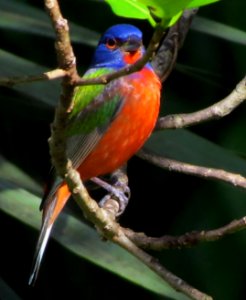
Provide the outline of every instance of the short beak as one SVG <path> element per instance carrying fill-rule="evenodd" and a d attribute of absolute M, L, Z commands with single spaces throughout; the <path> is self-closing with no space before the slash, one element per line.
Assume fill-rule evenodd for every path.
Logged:
<path fill-rule="evenodd" d="M 123 48 L 125 52 L 135 52 L 140 49 L 141 45 L 142 47 L 142 42 L 138 40 L 131 40 L 127 41 L 124 45 L 123 43 L 122 49 Z"/>

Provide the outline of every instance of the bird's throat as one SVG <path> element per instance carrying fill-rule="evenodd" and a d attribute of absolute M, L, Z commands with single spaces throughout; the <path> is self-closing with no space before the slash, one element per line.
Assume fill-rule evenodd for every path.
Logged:
<path fill-rule="evenodd" d="M 125 53 L 123 58 L 125 63 L 128 64 L 133 64 L 137 61 L 142 57 L 142 52 L 140 48 L 139 50 L 132 52 L 127 52 Z"/>

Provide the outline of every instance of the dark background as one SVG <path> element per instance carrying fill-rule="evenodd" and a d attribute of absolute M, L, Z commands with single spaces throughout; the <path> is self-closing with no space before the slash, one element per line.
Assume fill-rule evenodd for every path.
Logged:
<path fill-rule="evenodd" d="M 123 226 L 154 236 L 166 234 L 180 234 L 193 230 L 211 229 L 224 225 L 234 219 L 242 217 L 246 214 L 246 197 L 243 191 L 223 183 L 215 182 L 162 170 L 135 157 L 127 164 L 132 197 L 128 207 L 120 222 Z M 136 293 L 139 299 L 155 299 L 164 298 L 135 285 L 71 253 L 53 240 L 50 241 L 37 284 L 34 288 L 26 286 L 38 231 L 0 211 L 1 246 L 0 251 L 0 276 L 21 299 L 56 299 L 63 297 L 90 299 L 108 298 L 108 299 L 128 297 Z M 213 35 L 217 29 L 210 26 L 211 34 L 191 30 L 179 55 L 177 66 L 163 88 L 162 116 L 170 113 L 191 112 L 205 107 L 225 97 L 245 75 L 246 59 L 245 41 L 240 43 L 230 41 L 236 34 L 228 32 L 228 40 Z M 54 106 L 59 96 L 59 85 L 53 85 L 57 90 L 57 99 L 49 99 L 45 102 L 39 101 L 39 95 L 24 93 L 20 90 L 1 88 L 0 94 L 1 102 L 0 116 L 1 140 L 0 150 L 3 156 L 43 185 L 49 168 L 49 158 L 47 142 L 49 135 L 49 125 L 52 121 Z M 156 254 L 167 268 L 197 288 L 211 295 L 217 300 L 236 300 L 245 299 L 246 235 L 243 231 L 216 242 L 204 244 L 185 250 L 171 250 Z M 189 129 L 194 143 L 186 143 L 186 139 L 180 137 L 177 130 L 168 134 L 173 136 L 173 148 L 165 150 L 167 155 L 182 160 L 177 151 L 184 147 L 188 154 L 187 162 L 194 160 L 206 165 L 206 157 L 211 156 L 214 160 L 220 156 L 219 152 L 214 156 L 210 153 L 209 146 L 198 153 L 200 140 L 195 138 L 198 134 L 209 144 L 211 142 L 227 149 L 228 157 L 232 157 L 229 170 L 246 175 L 246 162 L 239 167 L 233 165 L 234 157 L 245 159 L 246 144 L 245 139 L 245 118 L 246 108 L 245 103 L 222 120 L 209 122 Z M 71 21 L 94 32 L 90 42 L 86 36 L 76 37 L 73 44 L 81 74 L 88 67 L 97 36 L 110 26 L 122 22 L 127 22 L 137 25 L 144 33 L 146 43 L 149 39 L 153 30 L 146 21 L 120 19 L 113 15 L 109 7 L 101 1 L 63 0 L 61 6 L 64 16 Z M 3 50 L 44 66 L 47 71 L 57 66 L 52 36 L 34 33 L 31 26 L 26 30 L 0 22 L 1 46 Z M 245 0 L 225 1 L 201 8 L 198 15 L 244 31 L 245 38 L 246 25 L 244 13 L 246 8 Z M 0 76 L 7 76 L 16 70 L 3 64 L 0 68 Z M 42 10 L 42 4 L 30 0 L 21 2 Z M 4 0 L 0 0 L 2 12 L 12 10 L 4 5 Z M 229 162 L 225 159 L 220 162 L 220 168 L 227 167 Z M 18 1 L 8 1 L 14 7 L 18 7 Z M 70 209 L 78 211 L 72 203 Z M 9 295 L 3 299 L 12 299 L 13 296 Z M 40 195 L 40 190 L 33 193 Z"/>

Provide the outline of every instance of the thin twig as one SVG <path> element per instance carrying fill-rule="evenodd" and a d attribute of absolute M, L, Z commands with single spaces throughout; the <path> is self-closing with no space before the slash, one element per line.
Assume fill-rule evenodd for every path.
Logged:
<path fill-rule="evenodd" d="M 166 249 L 178 249 L 182 248 L 191 247 L 200 243 L 205 242 L 210 242 L 218 240 L 226 236 L 242 230 L 246 228 L 246 217 L 236 220 L 235 220 L 228 224 L 222 227 L 215 229 L 207 231 L 195 231 L 189 232 L 179 236 L 171 236 L 167 235 L 160 237 L 149 237 L 142 233 L 137 233 L 129 229 L 124 229 L 125 234 L 137 245 L 142 248 L 145 249 L 160 251 Z"/>
<path fill-rule="evenodd" d="M 244 77 L 237 85 L 235 88 L 227 97 L 211 106 L 199 111 L 193 113 L 168 115 L 159 119 L 156 126 L 156 130 L 160 130 L 170 128 L 182 128 L 193 125 L 199 124 L 203 122 L 224 117 L 233 111 L 237 107 L 246 100 L 246 77 Z"/>
<path fill-rule="evenodd" d="M 155 165 L 165 169 L 191 175 L 196 175 L 196 176 L 208 179 L 214 179 L 223 181 L 231 184 L 234 186 L 240 187 L 246 189 L 246 178 L 239 174 L 228 172 L 222 169 L 218 169 L 199 166 L 190 164 L 159 156 L 145 149 L 142 149 L 136 154 L 141 158 Z"/>
<path fill-rule="evenodd" d="M 13 86 L 19 84 L 32 82 L 48 80 L 52 80 L 59 79 L 67 75 L 66 71 L 62 69 L 56 69 L 49 71 L 39 75 L 35 75 L 25 76 L 16 77 L 0 78 L 0 86 L 12 87 Z"/>

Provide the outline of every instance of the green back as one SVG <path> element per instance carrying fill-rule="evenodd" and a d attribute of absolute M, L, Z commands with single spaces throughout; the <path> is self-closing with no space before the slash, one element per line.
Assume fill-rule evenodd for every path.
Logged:
<path fill-rule="evenodd" d="M 67 130 L 67 136 L 70 136 L 80 134 L 88 134 L 96 128 L 100 128 L 105 126 L 112 118 L 116 110 L 119 103 L 120 97 L 118 93 L 114 93 L 113 90 L 116 92 L 115 83 L 113 82 L 106 85 L 102 84 L 77 87 L 75 92 L 74 99 L 74 106 L 72 111 L 70 115 Z M 103 68 L 105 69 L 94 69 L 87 72 L 83 78 L 94 78 L 111 72 L 113 70 Z"/>

